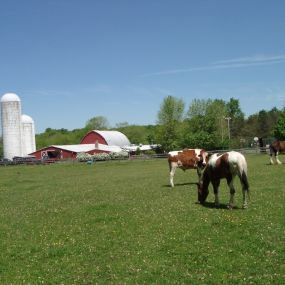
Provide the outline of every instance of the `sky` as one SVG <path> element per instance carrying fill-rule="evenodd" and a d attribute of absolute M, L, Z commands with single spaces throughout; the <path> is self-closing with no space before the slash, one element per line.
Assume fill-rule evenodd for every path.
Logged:
<path fill-rule="evenodd" d="M 16 93 L 21 99 L 22 113 L 31 116 L 35 123 L 36 133 L 42 133 L 48 128 L 71 130 L 84 127 L 88 120 L 97 116 L 104 116 L 112 127 L 124 122 L 141 125 L 156 124 L 159 110 L 164 98 L 169 95 L 184 100 L 186 112 L 194 99 L 221 99 L 228 101 L 232 98 L 238 99 L 242 110 L 247 117 L 261 110 L 271 110 L 274 106 L 281 110 L 285 105 L 285 1 L 277 0 L 149 0 L 0 0 L 0 97 L 9 92 Z"/>

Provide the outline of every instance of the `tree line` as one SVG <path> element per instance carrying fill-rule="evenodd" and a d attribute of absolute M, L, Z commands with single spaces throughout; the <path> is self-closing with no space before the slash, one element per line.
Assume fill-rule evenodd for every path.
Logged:
<path fill-rule="evenodd" d="M 133 144 L 157 144 L 161 145 L 161 151 L 166 151 L 191 147 L 202 147 L 208 149 L 221 149 L 247 147 L 251 145 L 254 137 L 263 138 L 264 143 L 268 143 L 275 139 L 285 139 L 285 107 L 278 109 L 275 107 L 268 111 L 262 110 L 246 118 L 241 109 L 238 99 L 232 98 L 228 101 L 217 99 L 194 99 L 190 104 L 187 110 L 183 100 L 172 96 L 168 96 L 163 99 L 157 115 L 157 121 L 155 125 L 133 125 L 126 122 L 119 123 L 114 127 L 110 126 L 107 118 L 103 116 L 97 116 L 88 120 L 83 128 L 79 129 L 69 130 L 63 128 L 59 129 L 48 128 L 42 133 L 36 135 L 36 144 L 38 149 L 51 145 L 56 145 L 79 144 L 82 138 L 91 130 L 117 130 L 125 134 Z"/>
<path fill-rule="evenodd" d="M 239 100 L 231 97 L 228 102 L 220 99 L 210 99 L 206 100 L 202 99 L 194 99 L 185 114 L 185 103 L 180 99 L 168 95 L 162 102 L 158 115 L 158 140 L 163 146 L 167 150 L 188 147 L 203 147 L 207 149 L 220 149 L 245 147 L 250 146 L 253 142 L 253 138 L 257 137 L 265 142 L 270 142 L 274 139 L 285 139 L 285 108 L 280 110 L 275 107 L 268 111 L 262 110 L 246 118 L 240 107 Z"/>

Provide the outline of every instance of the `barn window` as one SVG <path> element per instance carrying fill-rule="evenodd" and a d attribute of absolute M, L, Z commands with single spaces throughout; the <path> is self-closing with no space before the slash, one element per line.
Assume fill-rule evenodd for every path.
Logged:
<path fill-rule="evenodd" d="M 47 153 L 48 158 L 53 159 L 59 159 L 61 158 L 61 154 L 59 150 L 48 150 Z"/>

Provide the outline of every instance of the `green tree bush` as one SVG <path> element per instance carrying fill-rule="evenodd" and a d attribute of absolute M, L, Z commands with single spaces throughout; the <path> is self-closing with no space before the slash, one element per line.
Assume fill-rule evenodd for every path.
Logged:
<path fill-rule="evenodd" d="M 282 113 L 281 114 L 274 127 L 274 131 L 273 131 L 275 138 L 281 140 L 285 140 L 285 108 L 284 108 Z"/>

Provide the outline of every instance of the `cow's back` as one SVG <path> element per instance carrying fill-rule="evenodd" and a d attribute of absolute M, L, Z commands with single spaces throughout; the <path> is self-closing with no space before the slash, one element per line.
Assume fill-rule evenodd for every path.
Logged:
<path fill-rule="evenodd" d="M 201 151 L 201 149 L 182 149 L 184 150 L 176 151 L 172 151 L 168 153 L 168 160 L 169 164 L 177 164 L 177 166 L 183 169 L 187 169 L 196 168 L 198 164 L 199 160 L 199 155 Z"/>

